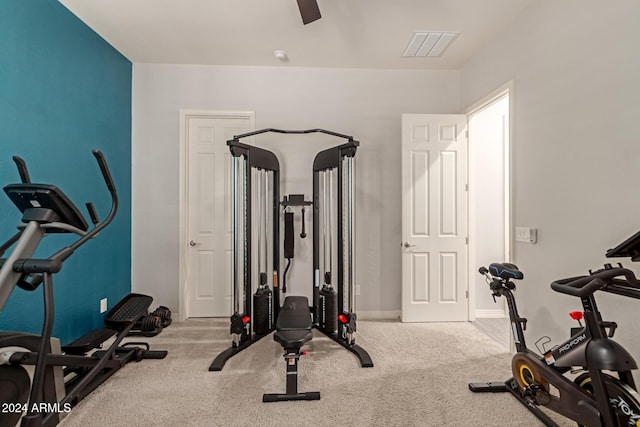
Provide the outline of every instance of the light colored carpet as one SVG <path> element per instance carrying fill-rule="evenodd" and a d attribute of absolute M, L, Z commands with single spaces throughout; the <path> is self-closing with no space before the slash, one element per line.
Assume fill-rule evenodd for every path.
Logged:
<path fill-rule="evenodd" d="M 280 345 L 269 336 L 230 359 L 221 372 L 209 372 L 207 368 L 217 354 L 229 346 L 228 321 L 220 319 L 197 319 L 174 323 L 158 336 L 149 340 L 153 349 L 165 349 L 170 352 L 165 360 L 146 360 L 128 365 L 78 405 L 62 423 L 63 427 L 120 425 L 135 426 L 341 426 L 453 426 L 471 424 L 481 426 L 534 426 L 542 424 L 509 394 L 473 394 L 467 388 L 467 382 L 501 380 L 509 377 L 510 356 L 505 349 L 468 323 L 415 324 L 363 321 L 358 324 L 357 342 L 369 352 L 375 364 L 374 368 L 361 368 L 354 355 L 315 330 L 313 340 L 306 347 L 310 353 L 300 361 L 299 391 L 321 391 L 321 401 L 262 403 L 262 393 L 284 393 L 285 366 Z"/>

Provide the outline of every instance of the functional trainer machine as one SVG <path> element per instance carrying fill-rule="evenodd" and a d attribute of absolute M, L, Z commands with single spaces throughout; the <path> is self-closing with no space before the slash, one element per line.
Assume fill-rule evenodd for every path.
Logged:
<path fill-rule="evenodd" d="M 91 230 L 80 212 L 61 190 L 53 185 L 31 183 L 26 165 L 22 159 L 14 157 L 23 183 L 5 186 L 4 191 L 23 214 L 19 231 L 0 247 L 0 257 L 13 246 L 10 256 L 0 260 L 0 311 L 16 286 L 28 291 L 34 291 L 41 285 L 44 292 L 44 320 L 41 336 L 17 332 L 0 332 L 0 401 L 2 407 L 0 426 L 13 426 L 21 419 L 21 426 L 55 426 L 64 414 L 129 361 L 147 359 L 163 359 L 167 351 L 150 351 L 147 343 L 121 343 L 137 322 L 146 312 L 153 299 L 148 295 L 130 294 L 117 303 L 105 316 L 105 327 L 93 331 L 61 348 L 58 340 L 52 338 L 54 315 L 53 275 L 61 270 L 63 263 L 82 245 L 99 234 L 112 220 L 117 210 L 118 200 L 115 186 L 103 154 L 94 149 L 95 156 L 112 199 L 111 211 L 101 223 L 92 204 L 87 202 L 87 208 L 94 226 Z M 68 246 L 64 247 L 48 258 L 38 259 L 31 258 L 44 236 L 61 233 L 77 234 L 80 238 Z M 112 338 L 112 342 L 106 350 L 93 351 L 88 357 L 84 354 L 102 346 L 103 342 Z M 28 365 L 35 366 L 32 380 L 26 369 Z"/>
<path fill-rule="evenodd" d="M 506 263 L 493 263 L 488 268 L 480 267 L 480 273 L 484 275 L 494 296 L 504 296 L 507 301 L 516 351 L 512 361 L 513 377 L 505 382 L 469 383 L 469 389 L 474 392 L 509 392 L 547 426 L 558 426 L 540 407 L 545 407 L 588 427 L 640 426 L 640 397 L 637 392 L 632 370 L 637 369 L 637 363 L 623 347 L 612 339 L 617 327 L 616 322 L 604 321 L 597 307 L 594 293 L 600 291 L 640 299 L 640 282 L 631 270 L 609 264 L 587 275 L 558 280 L 551 284 L 552 290 L 581 298 L 583 312 L 572 312 L 570 316 L 579 322 L 579 328 L 572 328 L 571 338 L 560 345 L 545 351 L 541 350 L 542 357 L 527 348 L 523 331 L 527 319 L 519 317 L 513 292 L 516 286 L 513 280 L 523 279 L 523 274 L 515 265 Z M 631 257 L 634 262 L 640 260 L 640 232 L 606 253 L 606 257 Z M 582 371 L 574 380 L 565 374 Z"/>
<path fill-rule="evenodd" d="M 209 367 L 210 371 L 221 371 L 227 360 L 275 330 L 274 339 L 282 345 L 287 366 L 287 392 L 283 394 L 269 394 L 264 396 L 263 401 L 319 399 L 319 393 L 297 393 L 297 363 L 302 353 L 300 347 L 312 339 L 312 329 L 318 330 L 356 355 L 362 367 L 372 367 L 373 363 L 368 353 L 355 343 L 356 322 L 355 279 L 355 156 L 359 142 L 349 136 L 321 129 L 295 131 L 269 128 L 235 136 L 227 142 L 232 156 L 233 231 L 232 280 L 233 313 L 230 320 L 231 326 L 232 346 L 218 355 Z M 279 183 L 280 169 L 278 158 L 272 152 L 255 146 L 241 143 L 241 139 L 267 132 L 290 134 L 322 133 L 345 139 L 349 142 L 318 152 L 313 163 L 313 197 L 311 202 L 304 201 L 303 195 L 289 195 L 280 203 Z M 281 308 L 280 297 L 280 207 L 304 206 L 313 205 L 313 300 L 310 307 L 306 297 L 286 296 Z M 294 238 L 292 217 L 285 217 L 285 257 L 290 262 L 293 257 L 293 247 L 290 241 Z M 333 261 L 337 262 L 337 274 L 332 271 Z M 333 229 L 333 222 L 337 220 L 337 230 Z M 257 263 L 252 259 L 257 254 Z M 257 245 L 252 244 L 257 237 Z"/>

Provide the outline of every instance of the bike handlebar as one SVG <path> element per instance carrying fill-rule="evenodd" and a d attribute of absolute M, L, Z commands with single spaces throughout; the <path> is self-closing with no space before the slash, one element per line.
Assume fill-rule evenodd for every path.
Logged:
<path fill-rule="evenodd" d="M 589 276 L 578 276 L 580 277 L 575 277 L 557 280 L 551 283 L 551 288 L 558 292 L 579 297 L 585 297 L 595 292 L 604 288 L 606 284 L 602 279 Z"/>
<path fill-rule="evenodd" d="M 615 293 L 636 298 L 638 298 L 638 290 L 640 290 L 640 284 L 635 275 L 631 270 L 620 267 L 615 268 L 607 268 L 598 271 L 588 276 L 580 276 L 562 279 L 557 280 L 551 283 L 551 287 L 554 291 L 582 298 L 590 295 L 599 290 Z M 624 279 L 615 279 L 622 276 Z"/>

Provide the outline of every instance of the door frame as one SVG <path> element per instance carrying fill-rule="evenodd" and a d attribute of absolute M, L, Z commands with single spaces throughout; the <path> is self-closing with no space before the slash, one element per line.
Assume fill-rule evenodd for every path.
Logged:
<path fill-rule="evenodd" d="M 513 206 L 514 194 L 514 91 L 513 80 L 511 80 L 467 108 L 465 112 L 468 118 L 486 108 L 506 95 L 510 96 L 508 108 L 509 118 L 508 142 L 504 159 L 505 175 L 505 225 L 505 253 L 506 259 L 500 262 L 510 262 L 513 258 L 514 237 L 512 231 L 514 220 L 514 210 Z M 468 218 L 469 246 L 468 250 L 469 254 L 468 260 L 469 264 L 476 250 L 476 232 L 475 213 L 470 208 L 475 205 L 475 190 L 472 182 L 470 182 L 468 196 L 468 205 L 469 209 Z M 468 269 L 469 297 L 469 321 L 476 321 L 476 297 L 475 286 L 471 286 L 478 271 L 470 265 Z M 469 134 L 468 169 L 469 176 L 473 176 L 477 163 L 475 156 L 475 150 L 471 147 L 473 136 Z"/>
<path fill-rule="evenodd" d="M 179 308 L 178 317 L 180 321 L 184 321 L 189 317 L 188 308 L 188 295 L 189 287 L 187 271 L 190 253 L 187 246 L 189 225 L 188 220 L 188 166 L 189 155 L 188 148 L 188 120 L 191 118 L 198 118 L 227 119 L 232 118 L 249 119 L 253 130 L 255 127 L 255 112 L 251 111 L 229 111 L 207 110 L 198 110 L 180 109 L 179 114 L 180 126 L 179 145 L 180 149 L 179 158 L 179 259 L 178 279 L 179 283 L 178 294 L 179 292 L 178 300 Z"/>

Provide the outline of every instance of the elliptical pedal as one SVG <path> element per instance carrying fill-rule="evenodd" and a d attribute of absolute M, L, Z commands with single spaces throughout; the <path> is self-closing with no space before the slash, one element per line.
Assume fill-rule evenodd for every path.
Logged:
<path fill-rule="evenodd" d="M 104 323 L 108 326 L 120 330 L 121 330 L 140 319 L 147 311 L 153 300 L 153 298 L 146 295 L 131 293 L 124 298 L 105 315 Z"/>
<path fill-rule="evenodd" d="M 67 345 L 61 347 L 62 351 L 67 354 L 76 355 L 84 355 L 94 348 L 98 348 L 101 344 L 116 334 L 115 330 L 108 328 L 100 328 L 90 332 L 75 340 Z"/>

